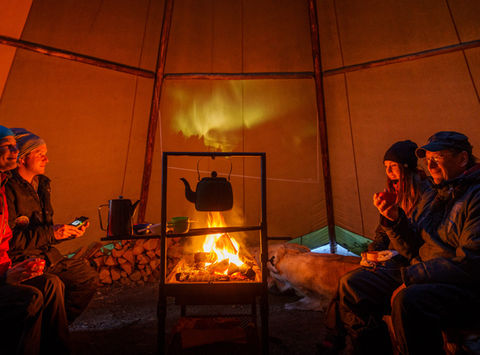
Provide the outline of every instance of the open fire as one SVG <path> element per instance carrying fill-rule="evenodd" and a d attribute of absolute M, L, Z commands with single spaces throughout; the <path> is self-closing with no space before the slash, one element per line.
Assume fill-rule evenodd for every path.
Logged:
<path fill-rule="evenodd" d="M 260 279 L 260 270 L 255 260 L 245 248 L 231 235 L 227 233 L 214 234 L 206 235 L 201 247 L 191 252 L 185 252 L 182 259 L 178 263 L 167 278 L 167 282 L 202 282 L 225 281 L 254 281 L 258 282 Z M 209 212 L 208 217 L 208 228 L 225 227 L 225 222 L 220 212 Z"/>

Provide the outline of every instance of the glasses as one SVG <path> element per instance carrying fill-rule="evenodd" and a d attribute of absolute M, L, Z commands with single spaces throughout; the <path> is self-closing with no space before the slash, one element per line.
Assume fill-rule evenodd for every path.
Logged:
<path fill-rule="evenodd" d="M 425 157 L 425 161 L 428 163 L 433 162 L 437 164 L 440 163 L 444 162 L 448 155 L 451 155 L 451 153 L 447 153 L 449 154 L 440 155 L 429 157 L 430 158 Z"/>

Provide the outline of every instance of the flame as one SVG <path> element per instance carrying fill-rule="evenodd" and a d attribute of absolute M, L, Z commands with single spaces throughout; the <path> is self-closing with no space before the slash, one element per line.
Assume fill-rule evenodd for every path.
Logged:
<path fill-rule="evenodd" d="M 238 255 L 239 245 L 237 241 L 227 233 L 221 233 L 217 234 L 212 234 L 206 236 L 203 246 L 203 251 L 209 253 L 214 252 L 217 256 L 217 263 L 226 260 L 230 263 L 232 263 L 239 267 L 243 264 Z M 218 212 L 209 212 L 208 217 L 208 228 L 217 227 L 225 227 L 225 222 L 223 216 Z M 227 274 L 226 270 L 223 274 Z"/>

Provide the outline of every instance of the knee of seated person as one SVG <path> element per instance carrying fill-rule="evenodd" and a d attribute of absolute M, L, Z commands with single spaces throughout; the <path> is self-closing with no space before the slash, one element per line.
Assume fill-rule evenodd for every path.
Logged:
<path fill-rule="evenodd" d="M 31 287 L 25 292 L 29 292 L 29 302 L 27 308 L 27 313 L 30 317 L 35 315 L 42 310 L 44 299 L 42 294 L 41 291 L 33 287 Z"/>
<path fill-rule="evenodd" d="M 48 290 L 55 292 L 59 292 L 63 293 L 65 288 L 65 286 L 61 279 L 56 275 L 46 273 L 48 274 L 44 274 L 45 280 L 46 278 L 46 283 L 45 288 Z"/>
<path fill-rule="evenodd" d="M 338 286 L 339 286 L 339 291 L 340 295 L 347 293 L 350 293 L 351 290 L 355 288 L 358 283 L 358 277 L 359 279 L 358 273 L 359 275 L 358 270 L 355 270 L 346 274 L 345 274 L 340 278 Z"/>
<path fill-rule="evenodd" d="M 395 297 L 392 301 L 392 314 L 399 311 L 412 309 L 412 308 L 417 306 L 422 300 L 422 298 L 417 291 L 414 285 L 406 288 L 400 291 Z"/>

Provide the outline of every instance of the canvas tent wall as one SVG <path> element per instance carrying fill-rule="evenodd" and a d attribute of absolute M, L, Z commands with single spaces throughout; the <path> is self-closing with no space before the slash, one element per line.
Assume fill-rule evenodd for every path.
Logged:
<path fill-rule="evenodd" d="M 174 0 L 154 152 L 146 215 L 148 221 L 160 220 L 161 151 L 193 151 L 224 150 L 243 151 L 266 151 L 267 157 L 269 235 L 296 237 L 324 228 L 327 221 L 309 15 L 308 1 L 288 0 L 276 1 Z M 335 226 L 370 238 L 379 217 L 371 203 L 372 193 L 384 187 L 383 153 L 393 141 L 408 138 L 420 143 L 437 130 L 456 130 L 467 133 L 475 147 L 480 138 L 478 89 L 480 84 L 480 5 L 478 1 L 430 0 L 426 1 L 318 0 L 317 5 L 329 152 L 331 169 Z M 0 45 L 1 69 L 6 79 L 1 83 L 0 116 L 2 125 L 26 127 L 45 138 L 48 144 L 50 160 L 48 175 L 52 180 L 56 222 L 67 222 L 77 215 L 89 215 L 94 223 L 84 239 L 64 243 L 63 249 L 72 249 L 100 238 L 95 207 L 119 195 L 135 200 L 140 194 L 154 77 L 146 77 L 44 55 L 25 49 L 17 49 L 13 57 L 11 45 Z M 157 0 L 82 1 L 34 0 L 29 9 L 29 2 L 7 1 L 2 3 L 10 12 L 0 11 L 0 35 L 138 68 L 150 73 L 155 73 L 165 2 Z M 247 220 L 258 220 L 256 180 L 259 172 L 250 160 L 233 163 L 232 180 L 237 204 L 233 214 Z M 196 160 L 175 161 L 169 171 L 169 215 L 194 215 L 193 205 L 185 201 L 178 177 L 184 176 L 193 183 L 196 178 Z M 304 77 L 248 80 L 214 80 L 185 78 L 184 73 L 304 73 Z M 213 168 L 225 173 L 229 163 L 201 161 L 202 176 Z"/>

